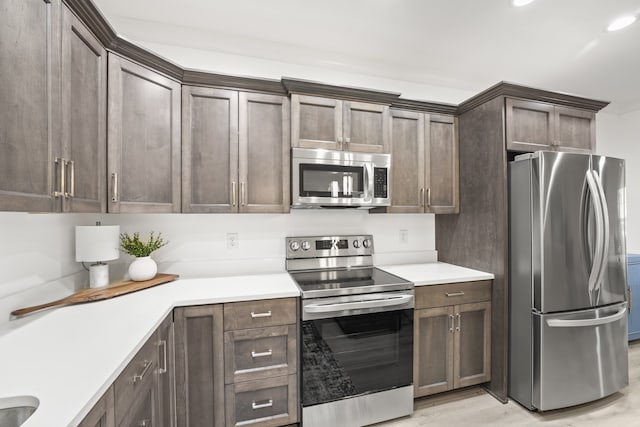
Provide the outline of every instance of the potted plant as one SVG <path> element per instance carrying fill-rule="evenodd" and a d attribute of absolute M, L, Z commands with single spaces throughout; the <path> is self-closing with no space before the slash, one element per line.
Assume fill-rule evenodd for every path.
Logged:
<path fill-rule="evenodd" d="M 156 236 L 152 230 L 148 241 L 140 240 L 140 232 L 134 232 L 132 236 L 125 232 L 120 234 L 120 246 L 122 251 L 137 258 L 130 264 L 128 271 L 130 279 L 134 281 L 142 281 L 152 279 L 157 274 L 157 263 L 150 257 L 151 253 L 169 243 L 164 241 L 160 233 Z"/>

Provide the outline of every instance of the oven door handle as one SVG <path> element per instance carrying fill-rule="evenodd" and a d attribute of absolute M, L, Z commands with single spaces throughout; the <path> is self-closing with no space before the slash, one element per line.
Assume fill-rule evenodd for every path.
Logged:
<path fill-rule="evenodd" d="M 401 305 L 405 304 L 414 299 L 413 295 L 401 295 L 378 299 L 350 302 L 327 304 L 311 304 L 304 306 L 304 311 L 307 313 L 323 313 L 338 312 L 346 310 L 377 308 Z"/>

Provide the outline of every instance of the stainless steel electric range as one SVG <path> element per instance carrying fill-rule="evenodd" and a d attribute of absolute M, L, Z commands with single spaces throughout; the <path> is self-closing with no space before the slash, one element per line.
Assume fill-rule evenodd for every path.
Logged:
<path fill-rule="evenodd" d="M 318 236 L 290 237 L 286 239 L 287 269 L 301 290 L 301 355 L 302 423 L 304 427 L 323 427 L 330 426 L 353 427 L 367 425 L 411 414 L 413 410 L 413 320 L 414 292 L 412 283 L 373 266 L 373 237 L 369 235 L 350 235 L 346 236 Z"/>

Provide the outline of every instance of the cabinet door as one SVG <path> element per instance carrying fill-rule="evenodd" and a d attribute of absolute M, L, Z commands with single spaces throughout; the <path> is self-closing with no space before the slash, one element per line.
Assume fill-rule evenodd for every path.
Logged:
<path fill-rule="evenodd" d="M 184 86 L 182 92 L 182 212 L 230 213 L 238 211 L 238 93 L 235 91 Z"/>
<path fill-rule="evenodd" d="M 115 427 L 114 414 L 114 392 L 113 387 L 110 387 L 95 405 L 83 420 L 79 423 L 78 427 Z"/>
<path fill-rule="evenodd" d="M 0 114 L 0 211 L 57 212 L 60 208 L 60 198 L 54 195 L 54 191 L 61 191 L 60 175 L 62 164 L 54 160 L 61 155 L 59 130 L 60 126 L 57 103 L 59 99 L 60 0 L 1 0 L 0 5 Z"/>
<path fill-rule="evenodd" d="M 64 6 L 62 24 L 62 103 L 62 141 L 66 172 L 65 194 L 62 211 L 69 212 L 106 212 L 106 102 L 107 80 L 107 53 L 100 43 L 69 9 Z"/>
<path fill-rule="evenodd" d="M 176 367 L 176 392 L 177 426 L 182 427 L 223 427 L 225 422 L 224 411 L 224 365 L 222 305 L 180 308 L 175 309 Z"/>
<path fill-rule="evenodd" d="M 321 148 L 335 150 L 341 150 L 343 141 L 343 102 L 335 99 L 298 95 L 293 94 L 291 98 L 291 135 L 293 147 L 310 148 Z"/>
<path fill-rule="evenodd" d="M 109 53 L 108 100 L 108 140 L 109 212 L 136 213 L 144 212 L 155 213 L 180 212 L 180 113 L 181 97 L 180 84 L 163 76 L 115 55 Z"/>
<path fill-rule="evenodd" d="M 552 148 L 554 137 L 556 130 L 554 105 L 530 101 L 506 98 L 506 146 L 507 150 L 530 152 L 541 150 L 548 150 Z"/>
<path fill-rule="evenodd" d="M 459 162 L 458 139 L 458 122 L 456 117 L 445 115 L 430 114 L 425 116 L 425 122 L 426 190 L 425 211 L 438 214 L 450 214 L 459 212 Z"/>
<path fill-rule="evenodd" d="M 456 334 L 455 332 L 454 388 L 463 387 L 490 381 L 491 318 L 491 302 L 479 302 L 455 306 Z"/>
<path fill-rule="evenodd" d="M 387 212 L 394 213 L 420 213 L 424 211 L 425 170 L 424 165 L 425 160 L 424 151 L 424 113 L 395 110 L 391 110 L 391 159 L 392 163 L 390 181 L 391 193 L 391 205 L 387 208 Z"/>
<path fill-rule="evenodd" d="M 290 208 L 290 171 L 289 102 L 287 97 L 241 92 L 239 104 L 239 138 L 240 154 L 239 169 L 240 191 L 240 212 L 279 213 L 288 213 Z"/>
<path fill-rule="evenodd" d="M 158 415 L 158 426 L 163 427 L 175 427 L 175 366 L 174 349 L 175 349 L 173 317 L 171 313 L 163 322 L 158 329 L 157 337 L 158 351 L 158 404 L 159 408 Z"/>
<path fill-rule="evenodd" d="M 344 129 L 344 143 L 343 150 L 348 151 L 380 153 L 389 153 L 389 123 L 390 111 L 388 106 L 358 102 L 344 101 L 343 121 Z"/>
<path fill-rule="evenodd" d="M 453 385 L 454 339 L 453 327 L 454 315 L 453 306 L 414 310 L 414 396 L 418 397 L 446 391 L 452 389 Z"/>
<path fill-rule="evenodd" d="M 135 398 L 129 410 L 118 425 L 118 427 L 147 427 L 158 426 L 157 407 L 157 390 L 155 382 L 150 382 L 135 395 Z"/>
<path fill-rule="evenodd" d="M 595 113 L 590 111 L 581 110 L 572 108 L 555 106 L 556 120 L 556 135 L 555 140 L 556 150 L 589 153 L 595 151 Z"/>

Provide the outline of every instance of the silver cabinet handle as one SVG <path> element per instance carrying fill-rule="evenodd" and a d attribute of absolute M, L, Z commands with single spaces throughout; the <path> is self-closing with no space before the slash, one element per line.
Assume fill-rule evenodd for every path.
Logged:
<path fill-rule="evenodd" d="M 255 358 L 272 356 L 273 352 L 272 353 L 272 349 L 270 349 L 264 352 L 258 352 L 252 351 L 251 354 L 252 358 Z"/>
<path fill-rule="evenodd" d="M 427 206 L 431 207 L 431 189 L 429 188 L 428 187 L 426 191 L 427 195 Z"/>
<path fill-rule="evenodd" d="M 632 289 L 630 286 L 628 289 L 628 295 L 629 303 L 628 308 L 630 314 L 632 311 L 632 306 L 633 302 L 632 297 Z"/>
<path fill-rule="evenodd" d="M 461 316 L 459 312 L 457 315 L 456 313 L 457 319 L 457 324 L 456 331 L 458 331 L 458 333 L 461 329 Z"/>
<path fill-rule="evenodd" d="M 350 143 L 350 137 L 346 137 L 345 139 L 345 143 L 348 144 Z"/>
<path fill-rule="evenodd" d="M 449 332 L 454 332 L 454 315 L 449 315 L 450 321 L 450 325 Z"/>
<path fill-rule="evenodd" d="M 158 345 L 158 347 L 162 346 L 163 350 L 162 355 L 163 364 L 162 368 L 159 368 L 158 371 L 159 374 L 163 374 L 167 372 L 167 344 L 166 340 L 161 340 Z"/>
<path fill-rule="evenodd" d="M 263 403 L 259 403 L 255 401 L 252 402 L 252 409 L 255 410 L 263 408 L 272 407 L 273 405 L 273 401 L 271 398 Z"/>
<path fill-rule="evenodd" d="M 422 188 L 420 189 L 419 202 L 419 203 L 421 207 L 424 207 L 425 203 L 425 190 L 426 189 Z"/>
<path fill-rule="evenodd" d="M 246 203 L 246 183 L 241 181 L 240 186 L 241 193 L 240 198 L 240 202 L 243 207 Z"/>
<path fill-rule="evenodd" d="M 138 422 L 138 426 L 141 427 L 147 427 L 151 426 L 151 420 L 149 419 L 143 419 Z"/>
<path fill-rule="evenodd" d="M 232 205 L 234 208 L 237 204 L 236 182 L 234 181 L 232 181 L 231 186 L 231 197 Z"/>
<path fill-rule="evenodd" d="M 68 198 L 73 198 L 75 195 L 75 162 L 71 160 L 65 162 L 65 166 L 64 167 L 70 166 L 69 185 L 70 192 L 65 192 L 65 197 Z"/>
<path fill-rule="evenodd" d="M 114 202 L 118 202 L 118 173 L 114 172 L 111 177 L 112 179 L 112 196 L 111 201 Z"/>
<path fill-rule="evenodd" d="M 60 184 L 60 191 L 54 190 L 53 194 L 55 198 L 56 197 L 61 197 L 65 195 L 65 159 L 61 158 L 54 158 L 54 168 L 59 168 L 60 176 L 59 174 Z"/>
<path fill-rule="evenodd" d="M 269 311 L 260 313 L 251 312 L 251 316 L 252 318 L 256 318 L 271 317 L 272 315 L 272 313 L 270 309 Z"/>
<path fill-rule="evenodd" d="M 133 378 L 133 382 L 135 383 L 142 380 L 152 364 L 152 361 L 148 360 L 144 360 L 144 367 L 141 373 L 139 374 L 134 374 Z"/>
<path fill-rule="evenodd" d="M 461 296 L 465 295 L 464 291 L 458 291 L 460 292 L 448 293 L 450 292 L 445 293 L 447 297 L 452 297 Z"/>

